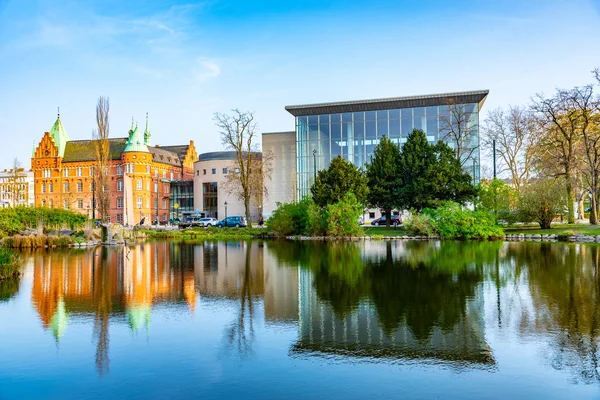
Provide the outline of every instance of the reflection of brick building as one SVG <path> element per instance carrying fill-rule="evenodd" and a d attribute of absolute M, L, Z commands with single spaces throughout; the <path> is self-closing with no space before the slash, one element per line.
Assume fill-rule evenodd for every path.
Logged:
<path fill-rule="evenodd" d="M 98 318 L 121 314 L 126 316 L 131 328 L 135 329 L 148 320 L 150 311 L 153 304 L 166 302 L 187 304 L 190 310 L 195 310 L 196 296 L 194 286 L 194 274 L 192 268 L 172 268 L 170 260 L 175 257 L 178 249 L 168 243 L 156 243 L 144 250 L 141 245 L 128 248 L 106 248 L 93 251 L 70 251 L 67 256 L 62 252 L 38 252 L 34 256 L 32 300 L 44 327 L 52 330 L 57 338 L 61 335 L 66 326 L 66 318 L 86 317 L 92 314 Z"/>
<path fill-rule="evenodd" d="M 137 224 L 143 215 L 148 223 L 155 218 L 158 213 L 160 221 L 167 221 L 170 207 L 169 197 L 170 187 L 169 182 L 175 180 L 193 180 L 193 163 L 198 157 L 192 140 L 188 145 L 166 146 L 150 145 L 150 132 L 147 119 L 144 133 L 133 122 L 127 138 L 109 138 L 110 168 L 110 216 L 99 216 L 97 209 L 95 216 L 126 224 Z M 94 168 L 97 164 L 94 140 L 70 140 L 59 116 L 50 131 L 45 133 L 34 152 L 32 159 L 32 167 L 35 183 L 35 206 L 67 208 L 91 216 L 93 212 L 93 185 Z"/>

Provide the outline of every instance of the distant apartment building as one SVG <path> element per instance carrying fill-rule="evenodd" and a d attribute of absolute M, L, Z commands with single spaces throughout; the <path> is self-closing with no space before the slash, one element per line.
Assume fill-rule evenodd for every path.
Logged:
<path fill-rule="evenodd" d="M 173 212 L 174 204 L 171 204 L 171 181 L 191 181 L 193 177 L 193 163 L 198 159 L 193 140 L 185 145 L 168 146 L 150 145 L 151 137 L 147 118 L 144 132 L 133 121 L 126 138 L 109 138 L 109 181 L 110 203 L 108 215 L 100 215 L 93 192 L 96 185 L 95 170 L 98 166 L 96 151 L 96 140 L 70 140 L 59 116 L 50 131 L 45 133 L 34 152 L 31 163 L 34 176 L 35 206 L 70 209 L 77 212 L 115 223 L 134 225 L 143 222 L 149 224 L 158 218 L 161 223 L 165 223 Z"/>
<path fill-rule="evenodd" d="M 32 170 L 27 171 L 22 168 L 15 170 L 13 169 L 0 171 L 0 207 L 29 206 L 34 206 L 34 175 Z"/>
<path fill-rule="evenodd" d="M 243 200 L 238 195 L 227 188 L 228 175 L 239 173 L 236 169 L 236 151 L 220 151 L 200 154 L 197 161 L 194 164 L 194 208 L 207 217 L 222 219 L 228 216 L 245 216 L 245 208 Z M 251 221 L 256 221 L 260 213 L 259 206 L 252 201 L 250 214 Z M 257 157 L 261 157 L 261 153 L 252 153 Z"/>
<path fill-rule="evenodd" d="M 488 94 L 488 90 L 473 91 L 404 97 L 291 106 L 284 107 L 295 119 L 295 130 L 290 132 L 262 133 L 263 152 L 271 151 L 274 156 L 273 168 L 274 172 L 273 179 L 266 183 L 270 196 L 265 203 L 264 214 L 269 215 L 276 207 L 276 203 L 300 199 L 309 194 L 317 172 L 328 168 L 332 159 L 340 156 L 359 167 L 364 167 L 372 157 L 375 148 L 384 135 L 401 146 L 413 129 L 423 130 L 431 143 L 443 140 L 454 148 L 455 144 L 452 140 L 452 130 L 461 129 L 465 139 L 461 146 L 468 150 L 462 153 L 469 159 L 462 159 L 466 172 L 472 175 L 475 181 L 479 180 L 480 159 L 479 142 L 479 114 Z M 372 219 L 381 215 L 379 210 L 369 210 L 368 218 Z"/>

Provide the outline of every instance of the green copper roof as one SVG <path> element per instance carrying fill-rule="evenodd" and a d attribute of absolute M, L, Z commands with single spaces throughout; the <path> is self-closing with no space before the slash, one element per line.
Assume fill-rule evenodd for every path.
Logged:
<path fill-rule="evenodd" d="M 146 126 L 144 134 L 144 142 L 146 145 L 150 145 L 150 140 L 151 136 L 149 128 L 148 113 L 146 113 Z"/>
<path fill-rule="evenodd" d="M 149 326 L 151 317 L 151 309 L 150 305 L 141 304 L 143 305 L 134 305 L 128 308 L 126 312 L 128 323 L 132 331 L 138 331 L 144 324 L 147 332 L 149 330 Z"/>
<path fill-rule="evenodd" d="M 69 140 L 68 135 L 60 119 L 60 115 L 58 115 L 57 119 L 49 132 L 54 142 L 58 148 L 59 157 L 63 157 L 66 145 Z"/>
<path fill-rule="evenodd" d="M 64 301 L 61 299 L 58 303 L 57 309 L 51 320 L 51 329 L 56 340 L 59 340 L 63 335 L 68 323 L 68 317 Z"/>
<path fill-rule="evenodd" d="M 144 136 L 142 132 L 138 128 L 136 124 L 135 128 L 129 131 L 129 137 L 125 148 L 123 152 L 144 152 L 148 153 L 149 151 L 147 145 L 146 147 Z"/>

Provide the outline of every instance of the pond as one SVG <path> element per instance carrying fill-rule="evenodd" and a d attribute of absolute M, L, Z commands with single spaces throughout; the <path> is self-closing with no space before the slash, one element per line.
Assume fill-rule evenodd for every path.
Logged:
<path fill-rule="evenodd" d="M 194 243 L 159 242 L 97 249 L 43 250 L 25 253 L 22 280 L 0 282 L 0 399 L 48 398 L 135 399 L 163 398 L 471 398 L 591 398 L 600 396 L 600 371 L 598 365 L 600 330 L 600 247 L 592 244 L 419 241 L 378 241 L 327 243 L 279 241 L 198 242 Z"/>

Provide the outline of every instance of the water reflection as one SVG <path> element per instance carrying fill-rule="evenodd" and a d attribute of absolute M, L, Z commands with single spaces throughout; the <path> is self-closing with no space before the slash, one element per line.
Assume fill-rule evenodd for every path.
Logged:
<path fill-rule="evenodd" d="M 600 246 L 548 243 L 362 242 L 358 243 L 254 242 L 239 241 L 186 244 L 160 242 L 123 248 L 98 248 L 94 250 L 42 251 L 31 253 L 31 300 L 43 328 L 52 334 L 58 344 L 68 338 L 68 327 L 73 324 L 85 324 L 93 327 L 94 358 L 98 374 L 108 373 L 110 365 L 111 331 L 116 326 L 147 337 L 152 334 L 152 319 L 162 319 L 168 313 L 181 315 L 196 313 L 204 307 L 218 308 L 227 319 L 218 329 L 224 353 L 246 359 L 259 358 L 260 324 L 272 330 L 282 326 L 298 331 L 296 337 L 287 345 L 293 357 L 339 357 L 343 359 L 445 365 L 460 369 L 471 368 L 498 371 L 503 367 L 489 340 L 490 335 L 497 335 L 510 343 L 520 341 L 541 344 L 544 350 L 539 358 L 549 368 L 567 372 L 572 382 L 599 383 L 598 358 L 600 284 L 599 280 Z M 0 306 L 16 295 L 20 286 L 18 281 L 0 283 Z"/>

